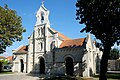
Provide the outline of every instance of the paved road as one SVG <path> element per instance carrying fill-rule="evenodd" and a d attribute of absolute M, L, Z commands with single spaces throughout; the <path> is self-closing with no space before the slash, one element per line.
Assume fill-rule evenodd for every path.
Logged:
<path fill-rule="evenodd" d="M 36 76 L 28 76 L 27 74 L 23 73 L 15 73 L 13 74 L 0 74 L 0 80 L 40 80 L 40 78 Z"/>

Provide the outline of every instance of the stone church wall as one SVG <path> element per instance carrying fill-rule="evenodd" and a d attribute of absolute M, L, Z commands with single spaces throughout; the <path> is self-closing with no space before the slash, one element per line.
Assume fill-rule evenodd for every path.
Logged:
<path fill-rule="evenodd" d="M 27 70 L 27 60 L 26 62 L 27 58 L 26 60 L 27 56 L 26 54 L 18 54 L 20 55 L 16 55 L 15 54 L 16 58 L 13 62 L 13 66 L 12 71 L 15 72 L 21 72 L 21 64 L 20 60 L 23 60 L 23 65 L 24 63 L 23 69 L 24 67 L 23 72 L 26 73 L 27 72 L 26 68 Z"/>
<path fill-rule="evenodd" d="M 55 63 L 54 68 L 55 72 L 54 73 L 61 75 L 66 75 L 66 63 L 65 65 L 66 59 L 67 57 L 71 57 L 73 60 L 74 71 L 73 75 L 80 76 L 78 75 L 82 75 L 81 71 L 82 71 L 81 65 L 83 64 L 81 64 L 82 58 L 83 54 L 84 56 L 83 49 L 82 47 L 77 47 L 79 48 L 68 48 L 56 49 L 55 52 Z"/>

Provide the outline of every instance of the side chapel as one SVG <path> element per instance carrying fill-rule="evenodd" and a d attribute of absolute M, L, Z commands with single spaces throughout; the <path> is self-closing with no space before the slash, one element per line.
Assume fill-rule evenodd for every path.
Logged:
<path fill-rule="evenodd" d="M 93 75 L 97 73 L 99 73 L 100 59 L 101 59 L 102 51 L 100 51 L 100 49 L 96 47 L 96 42 L 92 40 L 89 34 L 84 38 L 72 39 L 71 39 L 67 37 L 61 33 L 51 28 L 51 26 L 49 20 L 49 12 L 45 7 L 43 2 L 42 4 L 37 12 L 36 16 L 37 20 L 35 26 L 34 25 L 34 30 L 33 32 L 28 39 L 29 41 L 28 45 L 22 45 L 17 49 L 13 51 L 13 54 L 14 58 L 12 71 L 15 72 L 33 73 L 49 75 L 64 75 L 77 76 L 81 76 L 88 77 Z"/>

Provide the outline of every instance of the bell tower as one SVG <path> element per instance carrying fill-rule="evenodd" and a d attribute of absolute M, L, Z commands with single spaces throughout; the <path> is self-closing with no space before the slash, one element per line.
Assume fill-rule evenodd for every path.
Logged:
<path fill-rule="evenodd" d="M 42 4 L 37 12 L 36 16 L 37 20 L 35 26 L 41 25 L 44 24 L 48 24 L 49 26 L 49 21 L 48 16 L 49 18 L 49 12 L 44 6 L 44 1 L 42 1 Z"/>
<path fill-rule="evenodd" d="M 36 20 L 37 18 L 36 23 L 34 27 L 34 32 L 35 46 L 35 52 L 42 54 L 45 54 L 46 52 L 46 47 L 47 43 L 46 43 L 48 35 L 48 28 L 50 27 L 49 18 L 48 20 L 49 16 L 49 11 L 45 8 L 44 3 L 44 1 L 42 1 L 42 4 L 38 10 L 36 14 Z"/>
<path fill-rule="evenodd" d="M 29 48 L 29 57 L 32 57 L 32 63 L 34 64 L 31 64 L 31 62 L 28 64 L 32 67 L 36 69 L 32 70 L 30 68 L 29 72 L 31 71 L 39 73 L 40 70 L 37 69 L 37 67 L 35 67 L 35 64 L 38 64 L 39 60 L 42 60 L 43 62 L 42 70 L 44 70 L 42 73 L 45 73 L 45 66 L 44 67 L 45 63 L 45 59 L 46 59 L 44 55 L 46 55 L 47 51 L 48 51 L 47 47 L 48 45 L 48 41 L 49 31 L 48 31 L 50 27 L 50 23 L 48 17 L 49 19 L 49 10 L 46 9 L 44 5 L 44 3 L 42 0 L 42 4 L 38 10 L 36 14 L 36 22 L 34 28 L 33 34 L 30 36 L 29 41 L 29 45 L 30 43 Z M 27 58 L 30 60 L 28 61 L 31 61 L 31 58 Z"/>

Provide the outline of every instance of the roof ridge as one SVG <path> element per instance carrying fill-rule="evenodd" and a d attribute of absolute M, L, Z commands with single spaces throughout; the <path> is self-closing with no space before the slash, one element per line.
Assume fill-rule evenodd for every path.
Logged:
<path fill-rule="evenodd" d="M 65 40 L 61 43 L 60 48 L 66 47 L 70 47 L 73 46 L 71 47 L 76 46 L 82 46 L 84 44 L 85 38 L 78 38 L 80 39 L 67 40 Z"/>
<path fill-rule="evenodd" d="M 84 39 L 86 38 L 78 38 L 74 39 L 70 39 L 71 41 L 74 40 Z M 67 41 L 69 40 L 65 40 L 63 41 Z"/>
<path fill-rule="evenodd" d="M 14 53 L 18 51 L 18 50 L 24 46 L 23 44 L 21 45 L 16 49 L 14 49 L 16 50 L 12 52 Z"/>
<path fill-rule="evenodd" d="M 27 45 L 21 45 L 14 51 L 12 52 L 14 53 L 19 52 L 20 49 L 24 47 L 27 47 Z"/>

